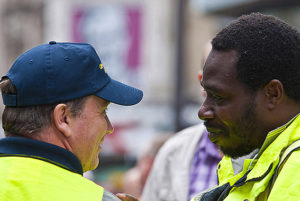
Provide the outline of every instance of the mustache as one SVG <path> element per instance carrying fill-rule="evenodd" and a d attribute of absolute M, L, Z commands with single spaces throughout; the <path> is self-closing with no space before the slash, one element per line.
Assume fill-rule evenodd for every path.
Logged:
<path fill-rule="evenodd" d="M 204 121 L 204 124 L 206 128 L 218 130 L 224 130 L 223 126 L 222 126 L 218 124 L 206 121 Z"/>

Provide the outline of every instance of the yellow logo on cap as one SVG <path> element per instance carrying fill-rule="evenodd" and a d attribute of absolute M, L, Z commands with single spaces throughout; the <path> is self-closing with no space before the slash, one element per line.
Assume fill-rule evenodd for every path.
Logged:
<path fill-rule="evenodd" d="M 106 74 L 106 69 L 105 71 L 103 64 L 102 65 L 100 62 L 99 67 L 102 71 L 102 68 Z"/>

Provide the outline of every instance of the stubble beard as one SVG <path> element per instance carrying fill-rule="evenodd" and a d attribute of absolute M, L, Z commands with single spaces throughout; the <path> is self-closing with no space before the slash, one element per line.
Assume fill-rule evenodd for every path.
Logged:
<path fill-rule="evenodd" d="M 257 123 L 258 123 L 257 116 L 255 111 L 256 105 L 254 101 L 255 96 L 253 96 L 245 107 L 247 107 L 240 119 L 232 129 L 232 133 L 240 139 L 240 142 L 238 146 L 232 147 L 219 147 L 223 154 L 231 157 L 232 158 L 236 158 L 250 154 L 253 151 L 261 146 L 264 140 L 265 139 L 254 139 L 258 136 L 254 134 L 258 132 Z"/>

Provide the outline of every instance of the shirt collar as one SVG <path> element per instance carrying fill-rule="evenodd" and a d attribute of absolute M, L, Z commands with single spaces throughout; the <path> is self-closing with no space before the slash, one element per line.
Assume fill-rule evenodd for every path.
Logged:
<path fill-rule="evenodd" d="M 21 137 L 7 137 L 0 140 L 0 155 L 12 155 L 35 158 L 49 162 L 66 169 L 71 171 L 82 175 L 83 171 L 82 166 L 78 158 L 71 152 L 61 147 L 55 145 L 40 141 Z"/>

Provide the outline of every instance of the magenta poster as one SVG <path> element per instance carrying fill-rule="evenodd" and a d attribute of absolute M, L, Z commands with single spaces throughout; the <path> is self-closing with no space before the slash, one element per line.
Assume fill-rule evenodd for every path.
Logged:
<path fill-rule="evenodd" d="M 122 81 L 128 82 L 134 84 L 138 84 L 138 78 L 136 75 L 140 67 L 141 53 L 141 43 L 142 37 L 141 29 L 142 13 L 140 7 L 136 6 L 113 4 L 103 4 L 105 5 L 82 7 L 75 7 L 73 11 L 72 22 L 72 40 L 75 42 L 86 42 L 93 45 L 100 56 L 101 60 L 109 74 L 115 77 L 121 78 Z"/>

